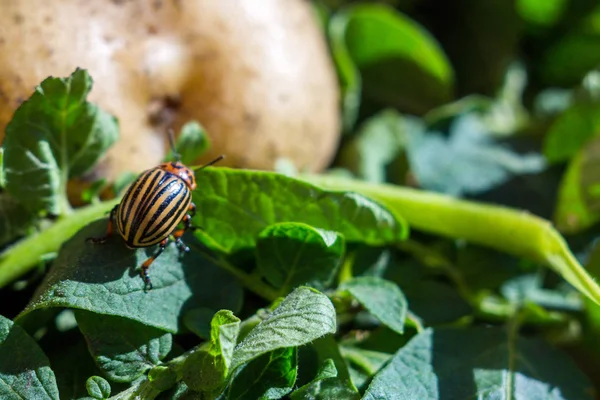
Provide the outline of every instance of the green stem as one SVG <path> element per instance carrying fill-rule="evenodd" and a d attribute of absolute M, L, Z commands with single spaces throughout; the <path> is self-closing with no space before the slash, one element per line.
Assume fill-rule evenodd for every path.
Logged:
<path fill-rule="evenodd" d="M 550 222 L 525 211 L 457 199 L 449 196 L 387 184 L 374 184 L 362 181 L 328 176 L 309 175 L 301 177 L 306 181 L 328 189 L 350 191 L 356 192 L 379 202 L 397 215 L 401 215 L 412 228 L 450 238 L 463 239 L 520 257 L 524 257 L 550 266 L 581 292 L 600 305 L 600 288 L 574 257 L 563 238 L 553 227 Z"/>
<path fill-rule="evenodd" d="M 83 227 L 92 221 L 104 217 L 120 201 L 116 199 L 100 203 L 78 209 L 44 229 L 23 239 L 7 249 L 0 256 L 0 288 L 5 286 L 29 271 L 39 264 L 45 254 L 58 252 L 61 245 Z"/>

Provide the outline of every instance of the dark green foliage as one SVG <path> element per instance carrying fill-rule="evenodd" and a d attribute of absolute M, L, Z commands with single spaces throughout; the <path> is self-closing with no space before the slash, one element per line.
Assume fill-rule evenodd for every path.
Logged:
<path fill-rule="evenodd" d="M 463 0 L 456 2 L 386 0 L 375 3 L 340 0 L 317 0 L 315 4 L 340 82 L 343 137 L 329 172 L 294 176 L 213 166 L 197 172 L 195 231 L 183 236 L 191 251 L 183 254 L 172 242 L 148 269 L 154 286 L 147 291 L 139 274 L 141 265 L 157 248 L 128 249 L 118 233 L 100 245 L 85 240 L 105 234 L 107 214 L 119 200 L 101 201 L 99 194 L 107 186 L 121 194 L 136 175 L 124 174 L 114 183 L 98 177 L 83 196 L 87 206 L 73 210 L 66 197 L 67 180 L 87 173 L 118 138 L 118 121 L 86 100 L 93 83 L 86 71 L 78 68 L 69 78 L 46 78 L 14 114 L 0 152 L 0 247 L 0 300 L 9 319 L 0 316 L 0 398 L 5 399 L 344 399 L 595 399 L 600 391 L 600 297 L 597 236 L 600 217 L 600 139 L 600 83 L 597 21 L 600 10 L 593 2 L 519 0 L 515 2 Z M 190 165 L 210 147 L 209 135 L 199 121 L 185 124 L 176 139 L 176 152 Z M 530 213 L 554 210 L 556 227 Z"/>

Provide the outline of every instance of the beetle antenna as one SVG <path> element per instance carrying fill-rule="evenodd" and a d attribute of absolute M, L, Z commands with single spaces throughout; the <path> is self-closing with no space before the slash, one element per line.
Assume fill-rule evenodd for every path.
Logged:
<path fill-rule="evenodd" d="M 219 156 L 210 162 L 200 167 L 192 168 L 194 171 L 198 171 L 203 169 L 216 163 L 220 161 L 225 158 L 225 155 L 221 155 Z"/>
<path fill-rule="evenodd" d="M 173 156 L 178 161 L 182 160 L 181 159 L 181 155 L 176 151 L 174 136 L 174 132 L 173 129 L 169 128 L 168 130 L 168 134 L 170 145 L 172 150 Z"/>

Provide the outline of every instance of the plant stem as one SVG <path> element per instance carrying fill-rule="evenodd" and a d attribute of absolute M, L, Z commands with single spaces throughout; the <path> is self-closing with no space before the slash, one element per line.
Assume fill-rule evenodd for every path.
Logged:
<path fill-rule="evenodd" d="M 23 275 L 41 262 L 45 254 L 58 252 L 61 245 L 83 227 L 92 221 L 103 217 L 120 201 L 116 199 L 77 209 L 46 228 L 32 235 L 26 237 L 4 251 L 0 256 L 0 288 L 4 286 Z"/>
<path fill-rule="evenodd" d="M 388 184 L 375 184 L 357 180 L 318 175 L 305 175 L 300 178 L 306 181 L 328 189 L 350 191 L 358 193 L 377 201 L 394 213 L 403 217 L 411 228 L 450 238 L 462 239 L 502 251 L 519 257 L 523 257 L 549 265 L 582 293 L 600 305 L 600 289 L 598 285 L 573 256 L 561 235 L 555 230 L 550 222 L 524 211 L 504 207 L 457 199 L 450 196 Z"/>

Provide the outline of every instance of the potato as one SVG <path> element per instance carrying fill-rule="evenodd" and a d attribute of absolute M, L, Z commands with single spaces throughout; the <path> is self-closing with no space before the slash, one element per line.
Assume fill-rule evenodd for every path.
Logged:
<path fill-rule="evenodd" d="M 46 76 L 68 76 L 77 67 L 88 69 L 96 82 L 89 99 L 120 118 L 121 138 L 88 180 L 103 176 L 112 180 L 125 170 L 137 172 L 155 166 L 164 156 L 168 142 L 166 132 L 171 126 L 177 132 L 184 123 L 195 119 L 207 128 L 214 146 L 203 162 L 220 153 L 226 154 L 225 165 L 248 168 L 271 169 L 278 158 L 287 158 L 302 170 L 318 171 L 328 164 L 336 148 L 339 137 L 338 87 L 324 39 L 317 25 L 310 3 L 304 0 L 228 0 L 118 1 L 56 0 L 49 2 L 33 0 L 1 0 L 0 27 L 0 141 L 13 112 Z"/>

